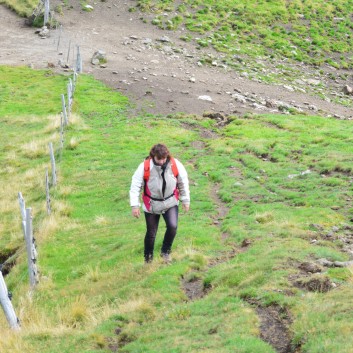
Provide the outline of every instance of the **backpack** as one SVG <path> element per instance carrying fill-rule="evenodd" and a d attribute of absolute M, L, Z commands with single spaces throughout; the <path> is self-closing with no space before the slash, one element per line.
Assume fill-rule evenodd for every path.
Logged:
<path fill-rule="evenodd" d="M 150 163 L 151 157 L 147 157 L 144 161 L 144 177 L 143 177 L 145 184 L 146 184 L 149 179 L 150 175 Z M 178 174 L 178 169 L 174 158 L 172 157 L 171 156 L 169 161 L 171 165 L 172 171 L 174 175 L 175 178 L 177 178 L 179 173 Z"/>

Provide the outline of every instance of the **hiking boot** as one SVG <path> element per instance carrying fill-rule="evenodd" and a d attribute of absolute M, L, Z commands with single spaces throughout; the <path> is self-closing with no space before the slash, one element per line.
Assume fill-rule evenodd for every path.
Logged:
<path fill-rule="evenodd" d="M 161 257 L 162 257 L 165 264 L 170 264 L 172 261 L 171 255 L 168 253 L 161 253 Z"/>
<path fill-rule="evenodd" d="M 153 259 L 153 254 L 147 254 L 149 255 L 145 255 L 145 264 L 147 264 L 152 263 Z"/>

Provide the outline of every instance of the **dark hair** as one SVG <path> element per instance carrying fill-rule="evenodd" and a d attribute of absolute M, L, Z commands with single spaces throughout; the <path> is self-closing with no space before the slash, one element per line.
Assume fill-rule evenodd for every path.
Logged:
<path fill-rule="evenodd" d="M 157 144 L 153 146 L 150 151 L 150 157 L 153 158 L 155 157 L 160 160 L 161 159 L 168 158 L 168 160 L 171 156 L 169 151 L 166 145 L 162 144 Z"/>

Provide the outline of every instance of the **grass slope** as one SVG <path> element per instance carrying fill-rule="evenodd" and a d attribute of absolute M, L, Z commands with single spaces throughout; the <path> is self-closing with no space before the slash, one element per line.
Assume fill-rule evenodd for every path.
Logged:
<path fill-rule="evenodd" d="M 334 281 L 338 287 L 326 293 L 305 291 L 293 285 L 293 280 L 303 276 L 298 267 L 300 263 L 324 257 L 332 261 L 349 259 L 338 237 L 350 235 L 352 184 L 351 157 L 352 125 L 347 121 L 304 116 L 257 116 L 233 117 L 225 127 L 218 127 L 213 120 L 194 116 L 144 117 L 127 118 L 125 112 L 128 103 L 126 99 L 88 76 L 80 76 L 75 97 L 74 114 L 66 132 L 64 150 L 59 149 L 59 127 L 60 93 L 65 90 L 66 76 L 53 76 L 50 71 L 35 71 L 25 68 L 0 67 L 0 98 L 2 102 L 0 118 L 1 183 L 7 187 L 1 189 L 1 248 L 6 254 L 15 252 L 16 264 L 5 279 L 14 296 L 13 303 L 22 324 L 22 333 L 16 334 L 9 331 L 4 316 L 0 315 L 1 331 L 0 352 L 37 352 L 48 353 L 109 352 L 115 349 L 125 352 L 275 352 L 274 348 L 260 339 L 260 322 L 252 302 L 265 307 L 274 304 L 291 311 L 293 344 L 301 346 L 302 352 L 351 352 L 352 342 L 349 304 L 353 298 L 352 268 L 327 269 L 315 276 L 320 280 Z M 167 143 L 175 156 L 184 162 L 191 179 L 192 208 L 188 215 L 181 214 L 179 232 L 175 243 L 173 264 L 167 267 L 158 258 L 152 266 L 144 266 L 142 261 L 144 221 L 131 218 L 127 197 L 131 175 L 156 141 Z M 39 254 L 40 284 L 32 296 L 28 296 L 28 280 L 16 191 L 21 191 L 34 213 L 34 228 Z M 48 141 L 54 141 L 58 163 L 58 186 L 51 189 L 53 214 L 47 217 L 45 208 L 44 170 L 50 165 L 47 149 Z M 203 298 L 190 302 L 182 288 L 182 277 L 185 282 L 200 280 L 207 292 Z M 157 238 L 156 251 L 161 246 L 163 227 Z M 336 226 L 333 238 L 324 237 Z M 247 248 L 239 247 L 244 240 L 251 242 Z"/>
<path fill-rule="evenodd" d="M 352 1 L 335 0 L 330 2 L 306 0 L 286 1 L 271 0 L 261 1 L 247 1 L 231 0 L 213 1 L 188 0 L 181 3 L 173 1 L 139 0 L 138 5 L 140 9 L 157 14 L 152 23 L 166 29 L 176 29 L 183 26 L 190 31 L 198 34 L 196 41 L 200 47 L 212 46 L 222 52 L 230 54 L 227 60 L 227 64 L 240 65 L 236 61 L 247 58 L 264 57 L 276 59 L 285 57 L 301 62 L 320 65 L 326 62 L 336 67 L 351 68 L 352 42 L 351 34 L 353 23 L 350 15 L 353 7 Z M 191 40 L 193 36 L 187 35 L 184 40 Z"/>
<path fill-rule="evenodd" d="M 0 4 L 3 4 L 9 8 L 13 10 L 21 16 L 26 17 L 32 14 L 33 10 L 35 9 L 39 2 L 40 1 L 34 0 L 0 0 Z"/>

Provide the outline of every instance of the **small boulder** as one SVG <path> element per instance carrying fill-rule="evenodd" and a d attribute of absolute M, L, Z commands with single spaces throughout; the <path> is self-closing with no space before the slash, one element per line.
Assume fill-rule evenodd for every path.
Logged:
<path fill-rule="evenodd" d="M 343 90 L 342 90 L 344 94 L 348 95 L 352 95 L 353 93 L 353 88 L 351 86 L 347 85 L 346 84 L 343 88 Z"/>
<path fill-rule="evenodd" d="M 93 55 L 91 61 L 92 64 L 95 65 L 103 64 L 107 62 L 107 59 L 106 52 L 102 50 L 97 50 Z"/>

